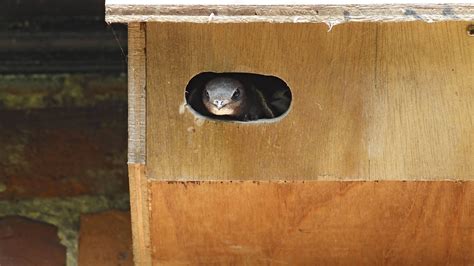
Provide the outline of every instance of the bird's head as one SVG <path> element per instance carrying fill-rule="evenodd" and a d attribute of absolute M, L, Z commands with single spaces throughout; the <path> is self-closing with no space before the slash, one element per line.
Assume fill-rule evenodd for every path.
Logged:
<path fill-rule="evenodd" d="M 205 86 L 202 96 L 203 102 L 206 107 L 210 113 L 217 115 L 237 115 L 246 95 L 245 92 L 245 88 L 241 82 L 235 79 L 226 77 L 220 77 L 210 80 Z"/>

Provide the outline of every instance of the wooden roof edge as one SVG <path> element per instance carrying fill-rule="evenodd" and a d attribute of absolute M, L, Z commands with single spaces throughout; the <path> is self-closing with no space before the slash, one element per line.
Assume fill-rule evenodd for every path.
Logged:
<path fill-rule="evenodd" d="M 474 4 L 451 3 L 445 4 L 395 4 L 331 5 L 327 4 L 315 5 L 208 5 L 186 5 L 182 4 L 168 5 L 144 5 L 106 4 L 106 22 L 111 23 L 154 22 L 177 22 L 206 23 L 240 23 L 261 22 L 284 23 L 316 23 L 321 22 L 332 25 L 348 22 L 393 22 L 416 21 L 434 22 L 441 21 L 474 21 Z"/>

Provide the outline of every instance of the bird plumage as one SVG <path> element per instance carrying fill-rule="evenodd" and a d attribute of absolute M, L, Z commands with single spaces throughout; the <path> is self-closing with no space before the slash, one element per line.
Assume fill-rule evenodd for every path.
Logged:
<path fill-rule="evenodd" d="M 273 118 L 274 115 L 271 109 L 266 102 L 266 100 L 261 92 L 250 82 L 242 82 L 242 81 L 232 77 L 216 77 L 207 82 L 202 92 L 202 100 L 204 105 L 209 112 L 218 116 L 228 116 L 235 119 L 243 121 L 256 120 L 264 118 Z"/>

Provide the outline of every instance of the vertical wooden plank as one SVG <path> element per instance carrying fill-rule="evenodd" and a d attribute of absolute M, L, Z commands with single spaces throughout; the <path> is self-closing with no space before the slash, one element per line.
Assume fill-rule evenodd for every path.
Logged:
<path fill-rule="evenodd" d="M 131 210 L 132 232 L 133 249 L 135 265 L 151 265 L 150 239 L 149 212 L 148 183 L 145 174 L 145 165 L 141 164 L 129 164 L 130 192 Z"/>
<path fill-rule="evenodd" d="M 134 261 L 136 265 L 151 265 L 150 241 L 149 226 L 149 205 L 147 180 L 145 174 L 145 157 L 146 145 L 145 141 L 146 125 L 146 70 L 145 37 L 145 23 L 131 23 L 128 28 L 129 48 L 128 64 L 129 66 L 128 75 L 129 83 L 128 87 L 129 97 L 129 107 L 128 128 L 129 132 L 128 147 L 129 176 L 133 243 Z"/>
<path fill-rule="evenodd" d="M 131 23 L 128 27 L 128 106 L 128 131 L 129 135 L 128 140 L 128 163 L 145 163 L 145 155 L 146 149 L 145 145 L 146 123 L 146 65 L 145 42 L 145 23 Z"/>

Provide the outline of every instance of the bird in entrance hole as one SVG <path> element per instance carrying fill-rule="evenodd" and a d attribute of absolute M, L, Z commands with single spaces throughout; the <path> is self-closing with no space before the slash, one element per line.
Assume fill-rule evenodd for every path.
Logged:
<path fill-rule="evenodd" d="M 261 91 L 249 82 L 244 83 L 237 79 L 230 77 L 216 77 L 207 82 L 202 92 L 202 100 L 204 105 L 209 112 L 217 116 L 226 116 L 236 120 L 247 121 L 256 120 L 264 118 L 275 118 L 274 113 L 268 105 Z"/>

